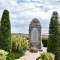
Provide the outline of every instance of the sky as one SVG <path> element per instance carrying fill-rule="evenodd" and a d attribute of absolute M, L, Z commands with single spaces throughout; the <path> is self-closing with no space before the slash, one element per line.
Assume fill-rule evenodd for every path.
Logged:
<path fill-rule="evenodd" d="M 29 25 L 32 20 L 32 19 L 36 18 L 40 21 L 41 25 L 42 29 L 41 27 L 42 32 L 41 30 L 42 34 L 45 34 L 49 32 L 49 27 L 50 19 L 52 15 L 53 10 L 54 11 L 57 11 L 59 14 L 60 17 L 60 1 L 58 0 L 0 0 L 0 18 L 1 20 L 2 14 L 4 10 L 5 9 L 9 10 L 10 14 L 11 30 L 11 32 L 14 33 L 21 33 L 28 34 L 29 32 Z"/>

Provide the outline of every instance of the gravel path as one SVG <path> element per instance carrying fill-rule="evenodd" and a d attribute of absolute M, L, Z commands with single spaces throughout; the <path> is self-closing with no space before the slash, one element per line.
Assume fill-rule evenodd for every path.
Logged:
<path fill-rule="evenodd" d="M 39 51 L 36 53 L 32 53 L 28 51 L 26 51 L 25 55 L 19 58 L 20 59 L 14 59 L 17 60 L 36 60 L 36 58 L 38 58 L 42 52 L 46 52 L 46 48 L 43 48 L 43 51 Z"/>

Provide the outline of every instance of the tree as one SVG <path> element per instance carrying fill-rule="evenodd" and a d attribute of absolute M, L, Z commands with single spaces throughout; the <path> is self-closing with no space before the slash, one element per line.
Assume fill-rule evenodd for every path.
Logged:
<path fill-rule="evenodd" d="M 1 41 L 2 41 L 2 37 L 1 28 L 1 21 L 0 24 L 0 49 L 3 44 Z"/>
<path fill-rule="evenodd" d="M 1 20 L 1 29 L 2 37 L 2 41 L 0 41 L 4 44 L 0 45 L 3 47 L 1 48 L 7 51 L 11 51 L 12 50 L 11 39 L 11 26 L 9 16 L 9 11 L 8 10 L 4 10 Z"/>
<path fill-rule="evenodd" d="M 60 51 L 59 53 L 60 49 L 60 45 L 59 34 L 59 19 L 58 21 L 59 17 L 57 11 L 54 11 L 50 20 L 49 31 L 49 35 L 48 46 L 48 50 L 47 48 L 48 52 L 50 52 L 54 53 L 56 57 L 55 56 L 55 60 L 60 60 L 59 56 L 60 58 Z"/>

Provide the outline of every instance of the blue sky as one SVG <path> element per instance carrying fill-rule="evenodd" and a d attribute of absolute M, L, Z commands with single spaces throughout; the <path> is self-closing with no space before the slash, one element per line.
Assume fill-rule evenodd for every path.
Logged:
<path fill-rule="evenodd" d="M 8 9 L 10 13 L 11 29 L 11 32 L 14 33 L 29 33 L 29 25 L 33 18 L 37 18 L 40 22 L 42 27 L 42 32 L 43 34 L 48 33 L 49 29 L 47 28 L 49 28 L 50 18 L 52 14 L 53 11 L 58 11 L 60 17 L 60 2 L 56 3 L 53 3 L 58 1 L 60 0 L 53 0 L 55 1 L 51 0 L 0 0 L 0 20 L 2 15 L 2 14 L 4 10 L 4 9 Z"/>

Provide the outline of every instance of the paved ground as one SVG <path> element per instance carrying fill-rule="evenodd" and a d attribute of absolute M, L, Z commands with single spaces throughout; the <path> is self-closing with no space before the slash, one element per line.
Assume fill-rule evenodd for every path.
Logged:
<path fill-rule="evenodd" d="M 28 51 L 26 51 L 24 56 L 23 56 L 18 59 L 15 60 L 36 60 L 36 58 L 38 58 L 42 52 L 46 52 L 46 48 L 43 48 L 43 51 L 39 51 L 36 53 L 32 53 Z"/>

